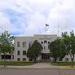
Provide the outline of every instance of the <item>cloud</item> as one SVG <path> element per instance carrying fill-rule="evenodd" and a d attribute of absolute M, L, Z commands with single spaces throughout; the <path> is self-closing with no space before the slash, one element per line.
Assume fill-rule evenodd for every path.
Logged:
<path fill-rule="evenodd" d="M 74 23 L 75 24 L 74 18 L 75 20 L 75 7 L 74 9 L 75 5 L 74 6 L 75 1 L 73 0 L 0 0 L 0 27 L 4 29 L 1 29 L 1 31 L 6 30 L 6 29 L 11 33 L 15 35 L 26 35 L 41 34 L 39 33 L 44 34 L 58 34 L 58 28 L 60 33 L 66 31 L 71 32 L 69 31 L 73 30 L 75 31 L 74 27 L 75 27 Z M 48 30 L 46 33 L 45 28 L 46 28 L 45 25 L 46 23 L 50 25 L 48 28 Z"/>

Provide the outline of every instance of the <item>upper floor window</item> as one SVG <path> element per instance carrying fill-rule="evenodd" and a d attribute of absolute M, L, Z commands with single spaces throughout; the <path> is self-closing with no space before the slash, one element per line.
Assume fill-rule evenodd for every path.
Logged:
<path fill-rule="evenodd" d="M 46 39 L 44 42 L 45 43 L 47 43 Z"/>
<path fill-rule="evenodd" d="M 43 44 L 43 41 L 41 41 L 41 44 Z"/>
<path fill-rule="evenodd" d="M 20 47 L 20 42 L 17 42 L 17 47 Z"/>
<path fill-rule="evenodd" d="M 29 44 L 29 48 L 32 46 L 32 42 L 30 40 Z"/>
<path fill-rule="evenodd" d="M 26 46 L 26 42 L 22 42 L 22 46 L 25 47 Z"/>
<path fill-rule="evenodd" d="M 26 51 L 23 51 L 23 55 L 26 55 Z"/>
<path fill-rule="evenodd" d="M 49 44 L 50 44 L 49 40 L 48 43 Z"/>
<path fill-rule="evenodd" d="M 17 55 L 20 55 L 20 51 L 17 51 Z"/>

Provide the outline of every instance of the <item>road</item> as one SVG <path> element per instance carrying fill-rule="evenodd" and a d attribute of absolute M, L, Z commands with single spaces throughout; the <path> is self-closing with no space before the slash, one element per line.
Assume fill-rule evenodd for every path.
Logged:
<path fill-rule="evenodd" d="M 40 68 L 42 69 L 0 69 L 0 75 L 75 75 L 75 70 L 68 70 L 54 69 L 44 69 Z"/>

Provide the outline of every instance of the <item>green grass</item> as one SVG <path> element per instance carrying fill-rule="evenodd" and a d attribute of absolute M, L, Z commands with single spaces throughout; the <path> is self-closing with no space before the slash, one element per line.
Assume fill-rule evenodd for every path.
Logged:
<path fill-rule="evenodd" d="M 54 62 L 56 63 L 51 63 L 52 65 L 59 66 L 69 66 L 74 65 L 75 67 L 75 62 L 71 63 L 73 62 Z"/>
<path fill-rule="evenodd" d="M 23 66 L 32 65 L 34 63 L 32 62 L 28 62 L 16 61 L 9 61 L 3 62 L 5 61 L 0 61 L 0 65 L 4 65 L 5 63 L 5 65 L 18 66 Z"/>

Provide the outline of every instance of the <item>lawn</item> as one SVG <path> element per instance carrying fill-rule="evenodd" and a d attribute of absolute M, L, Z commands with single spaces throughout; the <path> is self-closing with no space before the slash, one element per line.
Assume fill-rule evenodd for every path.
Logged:
<path fill-rule="evenodd" d="M 53 63 L 49 63 L 54 66 L 58 66 L 59 69 L 68 69 L 75 70 L 75 62 L 71 63 L 73 62 L 57 62 Z"/>
<path fill-rule="evenodd" d="M 53 63 L 53 62 L 50 64 L 57 66 L 69 66 L 74 65 L 75 67 L 75 62 L 71 63 L 73 62 L 57 62 Z"/>
<path fill-rule="evenodd" d="M 17 61 L 9 61 L 3 62 L 5 61 L 0 61 L 0 65 L 5 65 L 18 66 L 23 66 L 32 65 L 33 63 L 34 62 L 29 62 Z"/>

